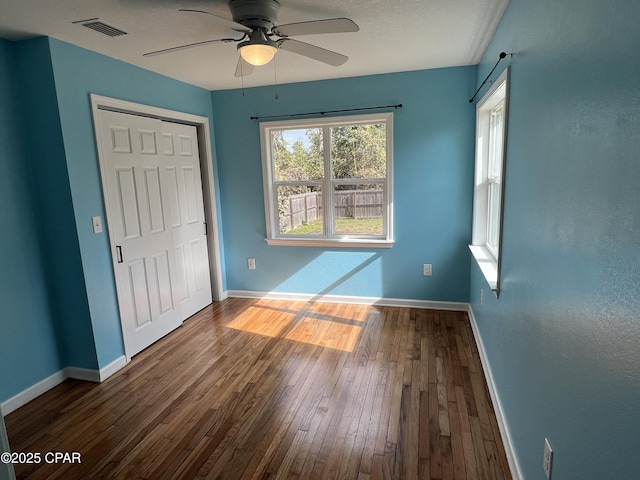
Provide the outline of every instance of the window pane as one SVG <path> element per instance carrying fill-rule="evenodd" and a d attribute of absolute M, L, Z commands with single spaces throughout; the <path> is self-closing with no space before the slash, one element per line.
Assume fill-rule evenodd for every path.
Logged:
<path fill-rule="evenodd" d="M 332 177 L 337 179 L 352 178 L 386 178 L 386 124 L 371 124 L 366 125 L 339 126 L 331 127 L 331 143 Z"/>
<path fill-rule="evenodd" d="M 392 151 L 386 137 L 392 133 L 393 114 L 389 113 L 260 123 L 267 223 L 267 244 L 272 245 L 318 245 L 359 246 L 368 242 L 391 245 L 393 241 L 393 219 L 390 202 L 392 194 Z"/>
<path fill-rule="evenodd" d="M 487 243 L 494 251 L 494 253 L 497 253 L 499 245 L 499 230 L 500 208 L 500 184 L 491 183 L 489 187 L 488 221 L 487 232 Z"/>
<path fill-rule="evenodd" d="M 501 176 L 503 152 L 504 112 L 504 103 L 501 103 L 491 111 L 489 138 L 489 177 L 499 179 Z"/>
<path fill-rule="evenodd" d="M 310 128 L 308 129 L 293 129 L 271 130 L 271 146 L 275 177 L 275 181 L 316 180 L 324 178 L 324 168 L 322 132 L 322 128 Z"/>
<path fill-rule="evenodd" d="M 279 233 L 289 235 L 320 235 L 324 234 L 322 208 L 322 190 L 320 186 L 287 186 L 277 188 L 278 205 Z"/>
<path fill-rule="evenodd" d="M 334 196 L 334 213 L 335 231 L 336 235 L 371 236 L 379 236 L 383 235 L 384 192 L 382 184 L 348 185 L 335 185 Z"/>

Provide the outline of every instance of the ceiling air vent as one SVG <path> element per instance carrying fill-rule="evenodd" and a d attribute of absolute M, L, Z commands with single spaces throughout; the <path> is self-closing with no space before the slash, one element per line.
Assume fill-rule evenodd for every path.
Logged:
<path fill-rule="evenodd" d="M 124 35 L 128 33 L 121 30 L 106 24 L 100 21 L 96 17 L 96 19 L 85 20 L 81 21 L 73 22 L 74 23 L 80 24 L 88 28 L 108 36 L 113 37 Z"/>

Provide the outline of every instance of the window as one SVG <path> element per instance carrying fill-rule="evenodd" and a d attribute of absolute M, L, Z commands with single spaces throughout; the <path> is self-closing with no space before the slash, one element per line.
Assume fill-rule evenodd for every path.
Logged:
<path fill-rule="evenodd" d="M 266 122 L 260 124 L 262 149 L 267 230 L 267 242 L 271 245 L 287 245 L 391 247 L 392 242 L 392 113 L 292 121 Z"/>
<path fill-rule="evenodd" d="M 476 109 L 476 153 L 472 244 L 470 248 L 484 275 L 494 291 L 499 292 L 499 275 L 503 196 L 503 176 L 506 148 L 506 132 L 508 105 L 508 79 L 509 71 L 507 68 L 478 103 Z"/>

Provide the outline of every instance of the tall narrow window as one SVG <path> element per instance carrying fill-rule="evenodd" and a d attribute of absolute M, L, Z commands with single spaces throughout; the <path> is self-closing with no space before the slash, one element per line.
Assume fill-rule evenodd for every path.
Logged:
<path fill-rule="evenodd" d="M 476 154 L 473 223 L 473 233 L 471 250 L 493 291 L 499 291 L 500 253 L 500 246 L 502 234 L 503 174 L 505 159 L 506 132 L 508 104 L 508 68 L 494 83 L 492 87 L 477 104 L 476 113 Z"/>
<path fill-rule="evenodd" d="M 320 119 L 261 123 L 261 133 L 267 229 L 267 243 L 274 245 L 325 245 L 390 247 L 392 242 L 392 113 L 368 115 Z"/>

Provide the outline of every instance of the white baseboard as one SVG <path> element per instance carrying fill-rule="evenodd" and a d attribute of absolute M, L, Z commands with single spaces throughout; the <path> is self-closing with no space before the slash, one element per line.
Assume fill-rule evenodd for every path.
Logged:
<path fill-rule="evenodd" d="M 128 362 L 126 357 L 123 355 L 112 362 L 103 368 L 99 372 L 99 378 L 98 382 L 102 382 L 111 376 L 116 373 L 125 366 L 126 366 Z"/>
<path fill-rule="evenodd" d="M 99 370 L 74 367 L 66 367 L 35 384 L 0 404 L 0 411 L 3 416 L 7 415 L 66 380 L 70 378 L 98 383 L 102 382 L 126 365 L 126 359 L 123 355 L 105 367 Z"/>
<path fill-rule="evenodd" d="M 121 356 L 105 367 L 99 370 L 74 367 L 66 367 L 63 371 L 65 375 L 65 379 L 70 378 L 98 383 L 102 382 L 108 378 L 126 365 L 127 361 L 125 356 Z"/>
<path fill-rule="evenodd" d="M 230 290 L 226 292 L 228 297 L 276 300 L 319 302 L 389 306 L 443 310 L 460 311 L 466 312 L 469 308 L 469 304 L 462 302 L 446 302 L 422 300 L 373 297 L 307 294 L 293 293 L 269 292 L 237 290 Z"/>
<path fill-rule="evenodd" d="M 3 416 L 5 416 L 54 387 L 66 380 L 64 370 L 60 370 L 35 384 L 0 404 L 0 409 L 2 412 Z"/>
<path fill-rule="evenodd" d="M 492 401 L 502 439 L 513 480 L 522 480 L 523 478 L 512 441 L 510 433 L 495 384 L 493 378 L 492 373 L 484 345 L 480 335 L 476 319 L 471 304 L 468 307 L 468 313 L 472 330 L 474 335 L 488 388 Z"/>
<path fill-rule="evenodd" d="M 97 383 L 101 382 L 100 381 L 100 371 L 93 369 L 89 369 L 74 367 L 65 367 L 63 370 L 65 380 L 70 378 L 85 381 Z"/>

